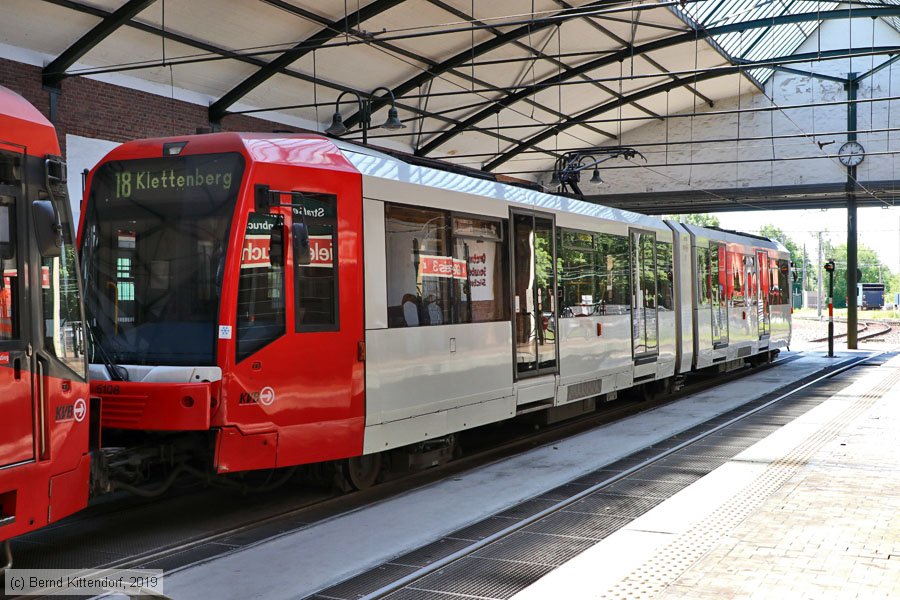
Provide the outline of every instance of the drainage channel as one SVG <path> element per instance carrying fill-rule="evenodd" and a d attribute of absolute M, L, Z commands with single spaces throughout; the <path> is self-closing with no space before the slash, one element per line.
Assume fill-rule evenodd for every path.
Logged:
<path fill-rule="evenodd" d="M 817 394 L 797 394 L 814 386 L 828 386 L 828 380 L 854 367 L 880 363 L 893 355 L 885 352 L 840 362 L 824 375 L 815 374 L 750 402 L 509 509 L 468 526 L 423 547 L 310 596 L 308 600 L 395 600 L 504 599 L 512 596 L 726 462 L 755 443 L 827 399 L 833 392 L 819 389 Z"/>

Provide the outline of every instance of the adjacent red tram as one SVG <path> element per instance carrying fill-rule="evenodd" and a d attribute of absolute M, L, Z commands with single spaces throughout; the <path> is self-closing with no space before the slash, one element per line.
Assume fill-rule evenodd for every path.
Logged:
<path fill-rule="evenodd" d="M 349 481 L 360 488 L 375 479 L 385 450 L 413 449 L 421 465 L 452 446 L 454 432 L 530 412 L 577 414 L 629 387 L 655 388 L 695 370 L 769 358 L 790 342 L 790 308 L 786 297 L 788 253 L 768 239 L 683 225 L 407 162 L 388 155 L 315 136 L 219 133 L 129 142 L 112 151 L 90 174 L 80 230 L 89 328 L 92 332 L 91 390 L 102 399 L 104 436 L 113 446 L 141 447 L 140 457 L 171 465 L 197 463 L 223 473 L 343 459 Z M 132 485 L 145 479 L 135 461 L 121 462 Z"/>
<path fill-rule="evenodd" d="M 90 474 L 91 411 L 86 373 L 80 283 L 65 183 L 65 168 L 54 128 L 32 105 L 15 93 L 0 86 L 0 264 L 0 434 L 0 540 L 7 540 L 58 520 L 87 505 Z M 8 543 L 6 561 L 11 561 Z"/>

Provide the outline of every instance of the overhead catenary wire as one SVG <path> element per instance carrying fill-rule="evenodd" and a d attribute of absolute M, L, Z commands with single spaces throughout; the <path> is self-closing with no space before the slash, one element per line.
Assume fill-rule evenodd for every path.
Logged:
<path fill-rule="evenodd" d="M 250 57 L 284 53 L 290 50 L 300 50 L 304 48 L 303 44 L 290 41 L 244 48 L 222 50 L 227 56 L 217 52 L 205 52 L 182 56 L 184 60 L 206 61 L 223 60 L 231 60 L 238 56 Z M 373 41 L 384 42 L 399 41 L 407 38 L 378 35 L 368 32 L 361 32 L 356 38 L 348 41 L 344 40 L 309 45 L 309 49 L 324 49 L 357 45 L 371 46 Z M 112 72 L 134 68 L 143 68 L 160 65 L 144 64 L 150 61 L 137 61 L 128 63 L 116 63 L 105 66 L 105 71 L 85 69 L 70 69 L 63 73 L 52 73 L 55 75 L 66 76 L 82 74 L 97 74 L 101 72 Z M 675 1 L 635 5 L 633 10 L 653 10 L 667 7 L 671 8 L 680 6 L 680 1 Z M 604 11 L 625 12 L 632 10 L 631 6 L 624 3 L 625 7 L 583 12 L 583 16 L 595 18 L 601 17 Z M 500 25 L 472 25 L 480 29 L 501 27 L 524 26 L 533 21 L 524 21 L 506 22 Z M 892 9 L 890 5 L 865 3 L 861 5 L 875 9 Z M 458 33 L 462 30 L 443 30 L 426 35 L 440 35 Z M 554 20 L 560 24 L 572 17 L 561 15 Z M 684 29 L 683 34 L 699 31 L 696 29 Z M 799 13 L 791 16 L 802 16 L 808 13 Z M 855 2 L 847 3 L 839 3 L 835 4 L 859 4 Z"/>
<path fill-rule="evenodd" d="M 659 168 L 672 167 L 706 166 L 738 163 L 743 164 L 755 164 L 772 162 L 767 157 L 757 159 L 721 159 L 702 161 L 695 161 L 691 163 L 649 163 L 645 166 Z M 806 161 L 827 159 L 836 160 L 840 156 L 836 154 L 828 154 L 823 156 L 792 156 L 779 158 L 779 162 L 787 162 Z M 545 169 L 531 169 L 529 170 L 506 170 L 501 173 L 508 175 L 517 175 L 550 172 Z M 640 168 L 644 163 L 632 165 L 620 165 L 605 167 L 605 171 L 623 170 Z M 890 156 L 900 154 L 899 150 L 867 152 L 867 156 Z M 865 187 L 861 183 L 857 182 L 861 190 L 865 191 Z M 881 202 L 883 201 L 873 194 L 872 197 Z"/>
<path fill-rule="evenodd" d="M 623 75 L 624 80 L 652 79 L 656 80 L 667 79 L 669 75 L 692 77 L 720 72 L 730 74 L 734 72 L 736 66 L 730 65 L 682 70 L 672 70 L 664 74 L 659 72 L 632 76 Z M 620 78 L 616 76 L 607 77 L 591 77 L 574 80 L 557 81 L 533 84 L 528 87 L 537 91 L 549 88 L 579 86 L 590 84 L 619 82 Z M 745 74 L 748 69 L 766 67 L 776 67 L 793 64 L 806 64 L 811 61 L 805 56 L 785 57 L 742 64 Z M 308 108 L 313 106 L 308 103 L 293 104 L 241 110 L 229 111 L 233 114 L 244 114 Z M 832 54 L 821 60 L 843 60 L 852 56 L 871 56 L 871 51 L 857 51 Z M 467 89 L 459 91 L 448 91 L 431 94 L 432 98 L 452 98 L 462 95 L 472 95 L 472 90 Z M 875 55 L 890 55 L 900 53 L 900 45 L 876 49 Z M 489 93 L 509 90 L 496 86 L 492 86 L 481 89 L 476 89 L 474 93 Z M 421 98 L 420 94 L 404 94 L 401 99 L 408 100 Z M 483 104 L 496 102 L 495 98 L 485 98 Z M 88 74 L 103 74 L 98 71 Z M 477 103 L 465 106 L 476 106 Z M 146 65 L 138 68 L 148 68 Z"/>
<path fill-rule="evenodd" d="M 874 102 L 887 102 L 900 99 L 900 96 L 889 96 L 891 97 L 868 98 L 859 98 L 855 100 L 840 100 L 815 103 L 818 107 L 840 106 L 854 104 L 864 104 Z M 742 114 L 753 113 L 780 112 L 791 110 L 798 110 L 811 107 L 811 104 L 804 104 L 779 105 L 755 107 L 741 109 Z M 673 119 L 699 117 L 709 117 L 736 114 L 737 109 L 723 109 L 696 113 L 678 113 L 667 115 L 666 119 Z M 624 117 L 620 118 L 585 119 L 583 124 L 591 124 L 614 123 L 620 122 L 656 120 L 649 117 Z M 505 130 L 528 129 L 539 128 L 540 124 L 509 124 L 504 127 Z M 793 137 L 819 138 L 828 133 L 815 134 L 801 130 L 802 134 Z M 378 137 L 395 137 L 401 136 L 405 134 L 377 133 Z M 482 131 L 481 127 L 470 129 L 474 131 Z M 662 145 L 662 142 L 649 144 L 652 145 Z M 757 139 L 769 139 L 768 135 Z M 884 131 L 883 128 L 869 131 Z M 437 130 L 433 133 L 439 133 L 444 130 Z M 845 132 L 847 130 L 837 130 Z"/>
<path fill-rule="evenodd" d="M 632 0 L 628 2 L 623 2 L 607 5 L 611 11 L 617 8 L 621 9 L 628 10 L 630 14 L 638 14 L 635 10 L 641 11 L 662 6 L 662 4 L 655 4 L 651 6 L 648 3 L 638 4 Z M 486 25 L 494 28 L 510 26 L 515 22 L 508 20 L 518 15 L 503 15 L 502 17 L 496 16 L 483 19 L 489 21 Z M 746 138 L 741 137 L 740 123 L 741 117 L 744 113 L 740 104 L 741 103 L 740 94 L 741 79 L 739 74 L 738 81 L 739 97 L 738 99 L 739 109 L 737 113 L 738 121 L 738 131 L 735 143 L 738 151 Z M 536 128 L 542 126 L 547 126 L 552 127 L 555 123 L 550 119 L 533 119 L 537 122 L 534 124 L 518 125 L 523 128 L 527 127 Z M 475 26 L 476 21 L 474 11 L 474 1 L 472 7 L 472 18 L 470 22 L 460 21 L 460 23 L 467 23 L 468 29 L 471 33 L 472 39 L 472 46 L 474 49 L 474 33 L 476 30 Z M 423 126 L 417 131 L 418 136 L 429 134 L 425 126 L 425 120 L 429 117 L 424 113 L 420 113 L 420 122 Z M 621 140 L 621 133 L 623 124 L 628 122 L 620 117 L 622 116 L 623 104 L 618 105 L 619 118 L 614 120 L 616 121 L 620 132 L 618 136 Z M 601 18 L 605 14 L 614 14 L 611 12 L 603 12 L 598 10 L 595 14 L 590 11 L 584 11 L 577 14 L 595 18 Z M 496 126 L 492 128 L 498 145 L 498 152 L 501 139 L 499 135 L 501 129 L 500 124 L 499 112 L 496 121 Z M 465 91 L 470 92 L 475 89 L 475 62 L 473 57 L 471 67 L 472 79 L 470 80 L 471 88 Z M 620 76 L 618 79 L 620 94 L 621 95 L 623 83 L 627 78 L 622 71 L 622 64 L 620 60 Z M 575 132 L 567 130 L 563 133 L 567 139 L 579 139 Z M 366 41 L 371 42 L 372 36 L 381 39 L 381 34 L 372 34 L 370 31 L 368 40 L 362 39 L 354 40 L 361 43 Z M 344 40 L 345 44 L 351 42 L 350 26 L 348 25 L 345 32 L 346 36 Z M 474 127 L 467 130 L 480 133 L 487 132 L 488 128 L 476 128 Z M 565 11 L 554 10 L 552 11 L 544 11 L 545 14 L 559 15 L 567 12 Z M 879 4 L 861 3 L 851 3 L 851 10 L 853 5 L 864 6 L 875 6 Z M 532 11 L 521 16 L 527 16 L 529 20 L 533 19 L 536 15 L 532 7 Z M 559 39 L 559 30 L 563 21 L 561 19 L 556 22 L 557 36 Z M 699 115 L 696 110 L 697 104 L 695 95 L 694 100 L 694 109 L 691 115 Z M 555 83 L 559 89 L 564 84 L 570 83 L 559 80 Z M 670 91 L 666 90 L 666 103 L 668 108 L 670 97 Z M 562 97 L 558 95 L 559 103 L 559 112 L 562 112 Z M 319 104 L 318 98 L 314 98 L 314 107 L 317 111 Z M 534 64 L 538 61 L 532 56 L 532 74 L 534 71 Z M 870 54 L 872 64 L 874 69 L 874 62 L 875 52 Z M 646 75 L 646 77 L 664 77 L 660 74 Z M 778 110 L 790 110 L 792 107 L 777 107 Z M 407 28 L 403 31 L 412 31 L 422 29 L 420 28 Z M 361 29 L 362 23 L 357 19 L 357 30 Z M 870 115 L 872 115 L 874 110 L 874 105 L 870 104 Z M 667 133 L 666 148 L 668 148 L 668 119 L 667 122 Z M 775 155 L 774 141 L 772 144 L 773 159 Z M 774 115 L 770 114 L 770 123 L 774 122 Z M 822 3 L 817 3 L 817 10 L 821 10 Z M 400 29 L 385 32 L 385 33 L 400 32 Z M 532 105 L 531 116 L 534 117 L 534 106 Z M 272 107 L 259 111 L 273 111 Z M 695 76 L 695 83 L 698 70 L 695 68 L 694 72 Z M 692 137 L 691 144 L 695 143 L 692 131 Z M 695 27 L 695 38 L 699 35 Z M 539 150 L 546 154 L 551 154 L 545 150 Z M 632 43 L 631 51 L 633 56 L 634 47 Z M 492 100 L 485 97 L 485 102 L 489 102 Z M 558 142 L 563 134 L 557 135 Z M 774 140 L 774 134 L 767 139 Z M 168 64 L 171 74 L 172 64 Z M 558 67 L 556 72 L 560 73 L 561 67 Z M 591 124 L 587 119 L 583 124 Z M 670 6 L 676 3 L 663 3 Z M 695 52 L 696 54 L 697 43 L 695 39 Z M 634 64 L 632 60 L 631 66 L 633 72 Z M 346 1 L 345 3 L 345 13 L 347 12 Z M 437 27 L 437 25 L 429 25 L 429 27 Z M 437 95 L 428 94 L 432 98 Z M 874 48 L 874 33 L 872 47 Z M 164 56 L 164 62 L 169 62 Z M 317 73 L 313 79 L 318 79 Z M 571 82 L 578 84 L 585 82 Z M 505 22 L 499 19 L 507 19 Z M 447 33 L 445 30 L 439 33 Z M 506 110 L 510 106 L 504 106 Z M 854 56 L 850 55 L 851 61 Z M 537 90 L 536 86 L 531 89 Z M 873 22 L 873 32 L 874 30 L 874 20 Z M 865 101 L 865 99 L 860 99 L 860 101 Z M 827 158 L 827 153 L 825 153 L 825 158 Z M 490 91 L 496 91 L 495 88 Z M 441 132 L 436 130 L 435 133 Z M 642 119 L 644 117 L 636 117 Z M 636 19 L 631 20 L 636 22 Z M 741 33 L 742 38 L 744 33 Z M 703 115 L 708 117 L 708 114 Z M 688 3 L 692 5 L 695 3 Z M 360 4 L 358 0 L 357 4 Z M 694 117 L 692 116 L 692 122 Z"/>

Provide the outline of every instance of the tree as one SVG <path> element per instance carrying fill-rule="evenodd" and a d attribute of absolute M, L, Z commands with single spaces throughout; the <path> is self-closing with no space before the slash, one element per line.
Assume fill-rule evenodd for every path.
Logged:
<path fill-rule="evenodd" d="M 884 282 L 886 286 L 886 296 L 890 291 L 894 275 L 890 270 L 880 259 L 876 252 L 863 244 L 859 244 L 857 254 L 858 267 L 862 272 L 862 278 L 859 282 Z M 843 308 L 847 306 L 847 247 L 845 243 L 834 247 L 827 245 L 823 251 L 827 252 L 824 259 L 833 258 L 836 264 L 834 276 L 834 306 Z M 827 285 L 827 276 L 824 284 Z"/>
<path fill-rule="evenodd" d="M 678 222 L 703 227 L 720 227 L 720 221 L 718 217 L 709 213 L 692 213 L 694 214 L 672 215 L 663 216 L 663 219 L 678 221 Z"/>
<path fill-rule="evenodd" d="M 802 254 L 801 250 L 797 245 L 785 232 L 773 225 L 767 224 L 760 228 L 759 234 L 772 240 L 776 240 L 784 245 L 790 253 L 793 260 L 799 263 Z"/>

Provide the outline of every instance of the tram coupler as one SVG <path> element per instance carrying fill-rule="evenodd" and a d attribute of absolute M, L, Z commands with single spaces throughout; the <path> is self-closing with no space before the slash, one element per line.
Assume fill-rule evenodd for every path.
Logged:
<path fill-rule="evenodd" d="M 98 496 L 112 491 L 112 486 L 109 474 L 109 465 L 106 454 L 101 449 L 90 450 L 90 484 L 89 493 L 90 497 Z"/>

